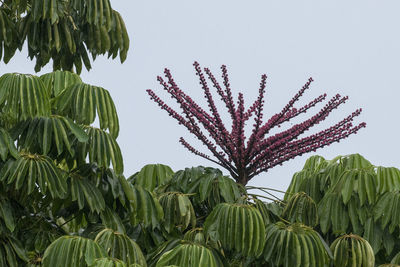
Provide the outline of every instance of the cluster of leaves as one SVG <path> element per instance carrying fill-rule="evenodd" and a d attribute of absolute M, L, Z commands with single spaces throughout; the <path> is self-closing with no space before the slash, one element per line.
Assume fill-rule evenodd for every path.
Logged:
<path fill-rule="evenodd" d="M 326 160 L 319 156 L 314 156 L 308 159 L 303 169 L 295 174 L 285 196 L 285 201 L 291 199 L 300 192 L 308 195 L 316 205 L 318 218 L 316 228 L 328 243 L 335 244 L 334 239 L 343 234 L 350 233 L 360 236 L 369 242 L 373 250 L 376 262 L 381 264 L 389 262 L 398 263 L 395 256 L 400 250 L 400 244 L 397 239 L 400 234 L 399 206 L 400 192 L 400 170 L 393 167 L 374 166 L 367 160 L 358 154 L 346 156 L 339 156 L 331 160 Z M 336 252 L 342 255 L 342 251 Z"/>
<path fill-rule="evenodd" d="M 114 58 L 119 54 L 121 62 L 125 61 L 129 47 L 129 39 L 124 21 L 118 12 L 112 9 L 110 0 L 45 0 L 41 1 L 31 0 L 6 0 L 0 2 L 0 58 L 6 63 L 12 58 L 17 49 L 21 50 L 26 40 L 30 59 L 36 59 L 35 72 L 39 70 L 53 59 L 53 69 L 72 70 L 74 66 L 77 73 L 81 72 L 83 64 L 89 70 L 92 66 L 88 55 L 91 54 L 93 60 L 99 55 L 108 54 L 108 57 Z"/>

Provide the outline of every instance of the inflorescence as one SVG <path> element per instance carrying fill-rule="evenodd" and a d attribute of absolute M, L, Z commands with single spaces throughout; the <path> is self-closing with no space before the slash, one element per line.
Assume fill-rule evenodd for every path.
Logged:
<path fill-rule="evenodd" d="M 263 118 L 264 98 L 267 76 L 262 74 L 258 97 L 249 108 L 245 110 L 243 94 L 239 92 L 237 103 L 234 102 L 227 72 L 226 65 L 221 66 L 223 82 L 223 88 L 208 68 L 201 69 L 198 62 L 194 62 L 194 66 L 208 104 L 209 112 L 205 110 L 198 105 L 178 87 L 168 69 L 163 70 L 167 81 L 158 75 L 158 80 L 163 87 L 180 106 L 182 113 L 178 113 L 162 101 L 152 90 L 148 89 L 147 92 L 154 101 L 171 116 L 184 126 L 202 142 L 207 147 L 214 157 L 213 158 L 197 150 L 181 137 L 179 142 L 190 151 L 219 165 L 229 171 L 232 177 L 239 183 L 245 185 L 250 179 L 256 175 L 293 158 L 331 144 L 358 132 L 359 129 L 366 126 L 365 121 L 356 126 L 352 126 L 353 119 L 361 113 L 362 109 L 358 109 L 338 123 L 320 132 L 299 139 L 300 135 L 325 119 L 331 112 L 348 99 L 337 94 L 315 115 L 301 123 L 295 124 L 288 129 L 273 135 L 268 135 L 271 129 L 275 128 L 308 110 L 326 99 L 326 94 L 321 95 L 302 107 L 298 108 L 292 107 L 310 86 L 314 79 L 310 78 L 307 82 L 280 112 L 274 115 L 264 123 Z M 228 130 L 221 118 L 214 101 L 206 79 L 205 73 L 226 106 L 232 120 L 232 128 Z M 247 140 L 245 134 L 245 123 L 254 115 L 253 131 Z M 204 130 L 208 132 L 208 136 L 204 135 Z"/>

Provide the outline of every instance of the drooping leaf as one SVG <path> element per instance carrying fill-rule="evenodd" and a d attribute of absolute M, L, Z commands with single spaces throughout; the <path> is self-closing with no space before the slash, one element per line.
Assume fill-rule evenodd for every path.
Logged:
<path fill-rule="evenodd" d="M 88 266 L 91 267 L 130 267 L 134 265 L 128 265 L 124 262 L 118 259 L 112 258 L 98 258 L 97 260 L 96 258 L 92 265 Z M 137 265 L 135 266 L 139 266 L 141 265 Z"/>
<path fill-rule="evenodd" d="M 22 263 L 26 263 L 28 260 L 27 253 L 19 240 L 14 237 L 10 235 L 4 235 L 4 233 L 0 239 L 0 263 L 4 266 L 17 267 L 22 265 Z"/>
<path fill-rule="evenodd" d="M 86 127 L 86 132 L 89 137 L 88 141 L 85 143 L 79 143 L 78 145 L 79 157 L 80 161 L 84 162 L 88 154 L 90 162 L 96 162 L 99 167 L 108 168 L 112 162 L 114 170 L 117 174 L 122 174 L 123 170 L 123 163 L 121 151 L 119 146 L 114 138 L 108 133 L 100 129 L 92 127 Z"/>
<path fill-rule="evenodd" d="M 147 226 L 152 226 L 153 230 L 157 226 L 158 226 L 161 220 L 164 216 L 163 210 L 159 202 L 150 192 L 138 185 L 136 186 L 131 185 L 123 176 L 118 176 L 119 180 L 127 199 L 129 200 L 130 206 L 132 210 L 130 212 L 131 223 L 135 225 L 139 222 L 143 222 Z"/>
<path fill-rule="evenodd" d="M 85 267 L 92 264 L 96 258 L 106 257 L 106 253 L 104 249 L 92 240 L 85 238 L 77 236 L 62 236 L 53 242 L 46 250 L 43 257 L 43 267 L 49 267 L 58 266 L 60 263 L 64 266 Z"/>
<path fill-rule="evenodd" d="M 16 190 L 20 190 L 22 188 L 28 195 L 39 188 L 40 193 L 45 195 L 48 191 L 53 198 L 64 198 L 67 191 L 66 179 L 61 174 L 50 158 L 42 155 L 25 153 L 21 153 L 20 157 L 16 161 L 10 160 L 4 165 L 0 172 L 0 180 L 13 185 Z"/>
<path fill-rule="evenodd" d="M 100 125 L 100 129 L 108 129 L 112 137 L 115 138 L 118 136 L 119 128 L 119 124 L 115 106 L 113 101 L 108 91 L 103 88 L 83 83 L 75 83 L 62 91 L 55 100 L 54 103 L 57 113 L 69 117 L 79 124 L 89 125 L 95 121 L 96 117 L 98 118 Z"/>
<path fill-rule="evenodd" d="M 392 233 L 395 229 L 400 227 L 400 191 L 390 191 L 392 192 L 387 192 L 382 195 L 378 200 L 373 210 L 374 217 L 374 221 L 380 221 L 382 228 L 389 226 L 389 232 Z"/>
<path fill-rule="evenodd" d="M 12 131 L 14 136 L 17 136 L 18 140 L 18 146 L 31 151 L 35 151 L 44 155 L 48 155 L 50 151 L 54 151 L 57 156 L 61 155 L 65 150 L 72 156 L 76 155 L 73 147 L 74 141 L 83 142 L 88 142 L 88 136 L 82 128 L 74 123 L 71 119 L 57 115 L 52 115 L 49 117 L 37 117 L 20 123 L 14 127 Z"/>
<path fill-rule="evenodd" d="M 41 76 L 40 77 L 40 78 L 48 92 L 48 94 L 52 97 L 56 97 L 64 90 L 70 86 L 82 82 L 81 78 L 76 74 L 72 72 L 56 70 L 56 71 L 45 74 Z"/>
<path fill-rule="evenodd" d="M 77 201 L 79 209 L 83 209 L 87 205 L 91 211 L 99 213 L 105 209 L 105 202 L 103 197 L 100 191 L 92 181 L 86 177 L 82 176 L 79 172 L 79 170 L 73 171 L 69 174 L 70 179 L 71 197 L 72 201 Z"/>
<path fill-rule="evenodd" d="M 174 172 L 172 170 L 169 166 L 160 164 L 150 164 L 143 167 L 139 172 L 128 179 L 135 185 L 139 185 L 148 190 L 153 191 L 157 187 L 161 185 L 170 180 Z"/>
<path fill-rule="evenodd" d="M 297 223 L 286 225 L 282 222 L 276 222 L 278 223 L 268 225 L 266 229 L 266 235 L 265 246 L 263 254 L 265 260 L 275 266 L 290 267 L 294 266 L 303 267 L 328 267 L 330 263 L 330 259 L 332 255 L 328 247 L 319 234 L 310 227 Z"/>
<path fill-rule="evenodd" d="M 318 218 L 317 207 L 313 199 L 309 197 L 306 193 L 302 192 L 295 194 L 290 198 L 283 211 L 282 217 L 291 222 L 297 222 L 302 223 L 308 226 L 312 227 L 316 226 L 318 222 Z"/>
<path fill-rule="evenodd" d="M 127 263 L 128 265 L 136 263 L 144 267 L 147 267 L 146 261 L 142 252 L 139 246 L 134 241 L 124 234 L 116 232 L 111 229 L 105 229 L 97 235 L 95 240 L 99 245 L 105 249 L 110 257 L 119 259 Z"/>
<path fill-rule="evenodd" d="M 8 73 L 0 77 L 0 105 L 2 108 L 3 113 L 7 114 L 14 123 L 38 116 L 46 116 L 50 115 L 50 99 L 45 87 L 39 78 L 33 75 L 13 73 Z"/>
<path fill-rule="evenodd" d="M 10 136 L 9 132 L 2 128 L 0 128 L 0 157 L 2 161 L 7 161 L 5 160 L 9 157 L 7 156 L 10 155 L 17 159 L 18 155 L 18 152 L 13 141 Z"/>
<path fill-rule="evenodd" d="M 195 243 L 184 242 L 180 244 L 173 249 L 163 254 L 156 264 L 156 267 L 165 267 L 174 265 L 179 266 L 199 266 L 220 267 L 224 266 L 224 265 L 217 252 L 211 249 L 199 244 Z"/>
<path fill-rule="evenodd" d="M 249 205 L 239 204 L 222 203 L 217 205 L 211 213 L 206 219 L 204 226 L 205 233 L 215 242 L 219 241 L 225 249 L 234 251 L 244 256 L 257 257 L 261 255 L 264 246 L 265 238 L 265 227 L 263 219 L 259 211 L 255 208 Z"/>
<path fill-rule="evenodd" d="M 159 199 L 160 204 L 164 211 L 164 218 L 163 225 L 167 232 L 169 233 L 176 229 L 182 231 L 186 229 L 190 224 L 193 228 L 196 224 L 196 218 L 194 210 L 191 201 L 187 195 L 179 192 L 168 192 L 161 195 Z"/>
<path fill-rule="evenodd" d="M 330 247 L 334 256 L 333 267 L 356 267 L 360 266 L 367 267 L 375 267 L 375 258 L 373 250 L 369 243 L 364 239 L 356 235 L 349 234 L 351 235 L 345 235 L 338 238 L 332 243 Z"/>

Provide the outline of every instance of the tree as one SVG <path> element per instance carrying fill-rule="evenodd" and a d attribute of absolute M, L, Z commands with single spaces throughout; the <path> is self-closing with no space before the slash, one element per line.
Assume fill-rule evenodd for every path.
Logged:
<path fill-rule="evenodd" d="M 267 122 L 263 123 L 264 96 L 267 76 L 262 74 L 259 91 L 259 95 L 255 102 L 246 110 L 244 106 L 243 94 L 239 93 L 236 108 L 229 81 L 226 66 L 221 66 L 224 89 L 220 86 L 217 80 L 208 68 L 203 69 L 225 105 L 232 120 L 231 132 L 228 130 L 228 126 L 224 124 L 219 113 L 200 65 L 195 61 L 194 66 L 209 107 L 209 113 L 194 102 L 192 98 L 179 89 L 168 69 L 164 71 L 167 81 L 158 75 L 158 80 L 163 87 L 179 105 L 182 110 L 182 115 L 175 111 L 162 101 L 152 90 L 148 89 L 147 92 L 154 101 L 180 124 L 184 126 L 203 143 L 212 154 L 215 159 L 197 150 L 181 137 L 179 142 L 191 152 L 217 164 L 226 169 L 236 181 L 244 185 L 256 175 L 295 157 L 342 140 L 352 134 L 357 133 L 359 129 L 367 125 L 363 122 L 353 127 L 352 120 L 362 112 L 360 108 L 347 117 L 333 126 L 310 136 L 298 138 L 304 133 L 314 126 L 325 120 L 331 112 L 346 101 L 348 97 L 342 97 L 338 94 L 331 99 L 318 113 L 301 123 L 295 124 L 288 129 L 279 133 L 268 136 L 271 130 L 307 111 L 325 99 L 326 94 L 320 96 L 298 109 L 294 105 L 309 87 L 312 81 L 312 77 L 308 81 L 280 112 L 272 116 Z M 247 121 L 255 114 L 252 133 L 246 141 L 245 126 Z M 204 134 L 204 129 L 208 135 Z"/>
<path fill-rule="evenodd" d="M 108 57 L 114 58 L 119 54 L 121 62 L 125 61 L 129 47 L 129 39 L 123 19 L 117 11 L 113 10 L 109 0 L 45 0 L 41 1 L 29 0 L 5 0 L 0 2 L 0 57 L 6 64 L 12 58 L 18 48 L 21 51 L 26 40 L 30 60 L 36 59 L 35 71 L 37 72 L 51 60 L 53 60 L 53 70 L 59 69 L 72 71 L 74 66 L 77 73 L 81 72 L 83 64 L 89 70 L 91 66 L 89 55 L 91 53 L 93 61 L 99 55 L 108 54 Z"/>
<path fill-rule="evenodd" d="M 71 72 L 60 70 L 40 76 L 13 73 L 0 76 L 0 266 L 7 266 L 117 266 L 121 267 L 170 266 L 307 266 L 311 267 L 332 266 L 400 266 L 400 244 L 397 238 L 400 228 L 398 209 L 400 198 L 400 169 L 376 167 L 359 155 L 340 156 L 330 161 L 317 156 L 308 159 L 303 169 L 295 174 L 283 200 L 274 197 L 269 188 L 261 188 L 269 197 L 251 194 L 252 187 L 245 187 L 242 179 L 226 176 L 218 169 L 199 166 L 174 172 L 170 167 L 161 164 L 147 165 L 126 180 L 123 174 L 123 159 L 118 145 L 119 121 L 113 101 L 108 91 L 100 87 L 83 83 L 78 75 Z M 85 37 L 84 25 L 90 28 L 107 25 L 106 1 L 4 1 L 0 5 L 0 42 L 7 61 L 21 44 L 21 30 L 28 21 L 35 28 L 47 24 L 54 34 L 67 20 L 81 22 L 78 29 Z M 71 62 L 66 56 L 79 56 L 70 51 L 71 44 L 63 42 L 66 47 L 58 51 L 53 42 L 40 41 L 43 51 L 37 48 L 28 35 L 28 43 L 40 69 L 48 60 L 46 54 L 50 50 L 56 68 L 72 70 Z M 254 112 L 261 128 L 263 89 L 265 81 L 261 85 L 260 96 L 248 113 L 244 113 L 242 97 L 236 110 L 236 124 L 244 123 L 240 116 Z M 279 124 L 323 100 L 321 96 L 302 109 L 294 110 L 290 101 L 288 110 L 273 118 Z M 340 124 L 336 138 L 356 130 L 365 124 L 353 127 L 348 124 L 359 110 Z M 192 100 L 172 85 L 172 90 L 187 102 Z M 343 102 L 338 96 L 323 113 Z M 244 142 L 239 126 L 236 130 L 236 141 Z M 186 109 L 193 108 L 197 111 L 202 110 L 193 102 L 191 107 L 183 105 Z M 87 47 L 94 57 L 100 52 Z M 213 126 L 218 133 L 221 129 L 218 123 Z M 97 118 L 100 127 L 92 126 Z M 218 142 L 224 137 L 215 135 Z M 106 32 L 113 35 L 115 29 Z M 162 103 L 154 94 L 154 100 Z M 78 72 L 80 67 L 73 61 Z"/>

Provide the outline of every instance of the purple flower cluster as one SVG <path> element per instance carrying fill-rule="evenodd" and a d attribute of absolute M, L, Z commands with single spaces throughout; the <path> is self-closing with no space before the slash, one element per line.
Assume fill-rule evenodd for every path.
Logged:
<path fill-rule="evenodd" d="M 356 132 L 367 124 L 363 122 L 353 127 L 352 120 L 362 112 L 360 108 L 347 117 L 333 126 L 310 136 L 299 138 L 303 133 L 324 120 L 331 112 L 348 99 L 337 94 L 315 115 L 301 123 L 295 124 L 288 129 L 273 135 L 269 135 L 270 130 L 275 128 L 308 110 L 326 99 L 326 94 L 321 95 L 299 109 L 293 106 L 308 88 L 313 81 L 311 77 L 307 82 L 282 110 L 263 123 L 264 96 L 267 76 L 262 74 L 258 97 L 249 108 L 245 110 L 243 94 L 239 92 L 237 103 L 233 99 L 226 66 L 221 66 L 223 82 L 222 86 L 207 67 L 203 71 L 196 61 L 194 66 L 208 104 L 208 112 L 198 105 L 177 86 L 169 70 L 164 70 L 166 81 L 161 76 L 156 77 L 163 87 L 180 106 L 183 111 L 179 114 L 163 102 L 152 90 L 148 89 L 147 92 L 154 101 L 171 116 L 184 126 L 202 142 L 213 155 L 215 159 L 197 150 L 181 137 L 179 142 L 190 151 L 219 165 L 229 171 L 232 177 L 239 183 L 245 185 L 254 176 L 295 157 L 339 141 Z M 205 74 L 211 82 L 227 109 L 232 120 L 232 129 L 227 129 L 220 116 L 209 88 Z M 253 131 L 247 140 L 244 128 L 247 121 L 254 116 Z M 205 129 L 207 136 L 203 133 Z"/>

